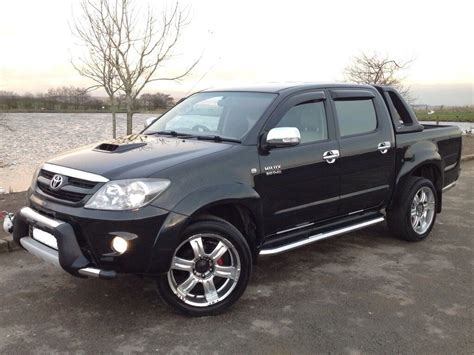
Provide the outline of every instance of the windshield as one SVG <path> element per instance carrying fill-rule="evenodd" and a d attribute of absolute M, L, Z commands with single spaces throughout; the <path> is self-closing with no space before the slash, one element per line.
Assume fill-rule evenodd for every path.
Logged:
<path fill-rule="evenodd" d="M 203 136 L 216 136 L 240 140 L 248 133 L 259 119 L 265 110 L 275 98 L 276 94 L 267 93 L 245 92 L 201 92 L 193 95 L 177 105 L 161 117 L 145 130 L 144 134 L 152 134 L 166 131 L 178 134 L 187 134 Z"/>

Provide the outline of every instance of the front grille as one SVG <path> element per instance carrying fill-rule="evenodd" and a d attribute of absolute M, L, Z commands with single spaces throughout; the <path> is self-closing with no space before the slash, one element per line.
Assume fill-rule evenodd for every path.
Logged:
<path fill-rule="evenodd" d="M 70 185 L 88 189 L 93 189 L 97 184 L 98 183 L 94 182 L 77 178 L 73 177 L 68 177 L 68 185 Z M 42 176 L 49 180 L 51 180 L 55 173 L 45 170 L 41 170 L 40 172 L 40 176 Z"/>
<path fill-rule="evenodd" d="M 39 174 L 37 182 L 38 189 L 43 193 L 56 199 L 65 201 L 76 204 L 83 200 L 87 196 L 93 194 L 96 190 L 97 182 L 81 179 L 76 177 L 61 175 L 64 179 L 63 185 L 57 190 L 52 189 L 50 186 L 51 180 L 56 173 L 42 169 Z"/>
<path fill-rule="evenodd" d="M 78 202 L 82 200 L 88 194 L 83 194 L 62 190 L 63 189 L 58 190 L 54 190 L 50 189 L 47 185 L 40 183 L 38 183 L 38 188 L 46 194 L 56 198 L 59 199 L 77 203 Z"/>
<path fill-rule="evenodd" d="M 51 172 L 46 170 L 41 170 L 40 172 L 40 176 L 44 176 L 45 178 L 50 179 L 54 176 L 54 173 Z"/>
<path fill-rule="evenodd" d="M 76 178 L 70 177 L 69 176 L 68 181 L 70 185 L 79 187 L 87 189 L 92 189 L 98 184 L 95 182 L 93 182 Z"/>

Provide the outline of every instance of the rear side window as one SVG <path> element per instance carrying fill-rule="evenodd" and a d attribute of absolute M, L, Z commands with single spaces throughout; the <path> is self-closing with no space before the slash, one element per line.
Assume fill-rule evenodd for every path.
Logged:
<path fill-rule="evenodd" d="M 299 129 L 301 136 L 301 143 L 310 143 L 325 140 L 328 138 L 326 117 L 324 103 L 320 101 L 315 102 L 313 101 L 299 104 L 290 108 L 275 127 L 295 127 Z"/>
<path fill-rule="evenodd" d="M 395 93 L 390 91 L 388 93 L 395 109 L 395 119 L 399 122 L 404 124 L 405 125 L 410 125 L 414 123 L 412 118 L 410 114 L 402 101 L 401 97 L 399 96 Z"/>
<path fill-rule="evenodd" d="M 375 130 L 377 126 L 377 122 L 375 110 L 372 99 L 368 99 L 364 100 L 339 100 L 335 101 L 338 123 L 341 137 L 346 136 L 371 132 Z"/>

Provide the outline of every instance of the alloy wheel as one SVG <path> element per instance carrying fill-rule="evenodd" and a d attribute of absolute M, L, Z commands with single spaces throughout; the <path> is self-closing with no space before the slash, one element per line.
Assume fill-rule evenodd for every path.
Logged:
<path fill-rule="evenodd" d="M 425 233 L 430 227 L 433 221 L 435 214 L 435 196 L 433 191 L 428 187 L 424 186 L 419 189 L 414 196 L 413 200 L 411 204 L 410 214 L 411 224 L 413 229 L 417 234 L 421 235 Z"/>
<path fill-rule="evenodd" d="M 197 307 L 206 307 L 222 301 L 230 295 L 238 283 L 241 269 L 241 263 L 239 255 L 236 249 L 232 243 L 221 235 L 215 234 L 197 234 L 189 238 L 179 245 L 174 255 L 170 269 L 167 276 L 169 285 L 174 294 L 185 303 Z"/>

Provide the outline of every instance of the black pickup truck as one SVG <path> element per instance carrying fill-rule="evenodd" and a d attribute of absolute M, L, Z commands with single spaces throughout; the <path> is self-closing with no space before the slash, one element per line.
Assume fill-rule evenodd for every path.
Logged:
<path fill-rule="evenodd" d="M 28 204 L 14 215 L 12 229 L 14 238 L 24 249 L 78 277 L 95 277 L 110 279 L 124 273 L 155 277 L 162 298 L 175 309 L 190 315 L 217 314 L 236 302 L 246 289 L 253 265 L 258 256 L 273 255 L 387 220 L 393 235 L 408 241 L 421 241 L 428 236 L 442 207 L 443 192 L 456 184 L 460 172 L 461 132 L 457 127 L 421 125 L 410 108 L 393 88 L 364 85 L 334 84 L 288 84 L 201 91 L 188 97 L 153 122 L 141 133 L 71 151 L 48 161 L 37 170 L 28 193 Z"/>

